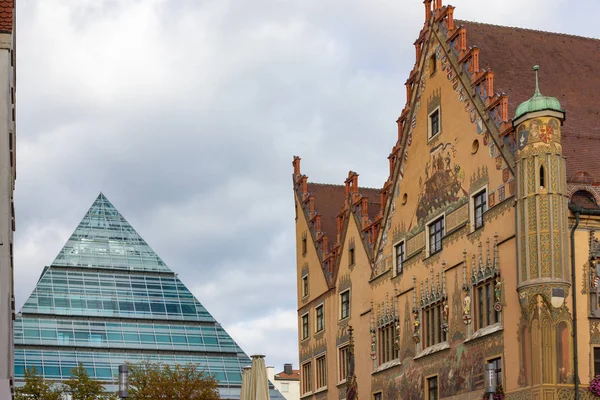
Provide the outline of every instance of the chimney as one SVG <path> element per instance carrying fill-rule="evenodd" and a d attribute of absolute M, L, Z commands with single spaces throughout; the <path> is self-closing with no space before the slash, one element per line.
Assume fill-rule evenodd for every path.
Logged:
<path fill-rule="evenodd" d="M 284 373 L 287 375 L 292 375 L 293 370 L 292 368 L 292 364 L 284 364 Z"/>

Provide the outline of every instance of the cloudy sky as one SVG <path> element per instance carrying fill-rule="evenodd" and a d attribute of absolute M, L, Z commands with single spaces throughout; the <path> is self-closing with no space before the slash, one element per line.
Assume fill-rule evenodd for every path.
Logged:
<path fill-rule="evenodd" d="M 312 181 L 342 183 L 350 168 L 360 173 L 360 185 L 380 188 L 387 176 L 387 156 L 396 139 L 395 122 L 405 102 L 404 83 L 414 62 L 414 42 L 423 24 L 423 2 L 419 0 L 17 0 L 17 101 L 16 268 L 15 285 L 18 310 L 27 298 L 44 266 L 50 264 L 100 191 L 107 196 L 247 353 L 266 353 L 268 364 L 280 369 L 284 362 L 298 363 L 295 281 L 294 213 L 291 179 L 293 154 L 303 157 L 302 169 Z M 600 5 L 596 0 L 504 0 L 500 1 L 454 0 L 455 18 L 598 37 L 597 25 Z"/>

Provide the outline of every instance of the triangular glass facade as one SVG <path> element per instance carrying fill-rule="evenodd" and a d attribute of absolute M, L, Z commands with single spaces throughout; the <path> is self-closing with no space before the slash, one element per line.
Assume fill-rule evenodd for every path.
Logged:
<path fill-rule="evenodd" d="M 113 391 L 119 365 L 126 361 L 134 363 L 144 360 L 173 364 L 191 362 L 199 364 L 218 379 L 221 397 L 225 399 L 239 399 L 242 367 L 252 364 L 250 359 L 177 277 L 129 224 L 104 195 L 100 194 L 52 264 L 44 269 L 36 287 L 15 320 L 15 377 L 17 385 L 22 381 L 25 369 L 34 366 L 48 379 L 59 380 L 68 378 L 73 367 L 82 362 L 92 377 L 105 381 L 108 389 Z M 271 399 L 285 399 L 273 388 L 271 392 Z"/>

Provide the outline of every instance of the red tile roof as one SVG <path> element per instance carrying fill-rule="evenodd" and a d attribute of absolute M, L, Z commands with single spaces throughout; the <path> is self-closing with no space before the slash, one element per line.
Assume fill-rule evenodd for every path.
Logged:
<path fill-rule="evenodd" d="M 13 27 L 14 4 L 14 0 L 0 0 L 0 32 L 7 33 L 12 33 Z"/>
<path fill-rule="evenodd" d="M 315 211 L 321 214 L 321 228 L 324 234 L 328 236 L 329 243 L 331 244 L 335 242 L 337 231 L 337 217 L 342 210 L 345 199 L 345 185 L 338 185 L 315 183 L 307 183 L 308 192 L 315 196 Z M 372 221 L 380 209 L 379 199 L 380 193 L 380 189 L 366 188 L 359 188 L 359 193 L 363 196 L 369 198 L 368 205 L 369 216 Z"/>
<path fill-rule="evenodd" d="M 287 374 L 283 371 L 277 374 L 275 374 L 275 380 L 299 380 L 300 378 L 300 370 L 294 370 L 296 369 L 292 370 L 292 374 Z"/>
<path fill-rule="evenodd" d="M 566 119 L 563 129 L 563 153 L 567 158 L 567 181 L 578 182 L 581 175 L 588 175 L 596 183 L 600 182 L 600 163 L 597 156 L 600 152 L 600 125 L 599 121 L 600 89 L 598 78 L 598 65 L 600 65 L 600 40 L 558 33 L 552 33 L 526 29 L 500 26 L 456 20 L 456 26 L 464 25 L 467 30 L 467 42 L 469 46 L 477 46 L 480 50 L 480 67 L 493 70 L 495 91 L 508 94 L 509 106 L 509 117 L 513 118 L 517 105 L 533 96 L 535 86 L 535 82 L 532 66 L 540 65 L 539 78 L 541 94 L 558 98 L 566 112 Z"/>

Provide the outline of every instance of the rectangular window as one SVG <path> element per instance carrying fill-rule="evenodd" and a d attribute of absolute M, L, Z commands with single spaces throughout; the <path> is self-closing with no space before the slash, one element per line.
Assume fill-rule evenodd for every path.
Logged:
<path fill-rule="evenodd" d="M 600 347 L 594 347 L 594 351 L 593 355 L 594 359 L 594 376 L 596 376 L 600 374 Z"/>
<path fill-rule="evenodd" d="M 340 296 L 340 319 L 344 319 L 349 317 L 350 313 L 350 290 L 346 290 L 346 291 L 341 293 Z"/>
<path fill-rule="evenodd" d="M 345 346 L 339 349 L 339 381 L 342 382 L 346 380 L 348 375 L 349 363 L 349 346 Z"/>
<path fill-rule="evenodd" d="M 308 275 L 304 275 L 302 278 L 302 297 L 304 297 L 308 296 L 309 287 L 308 280 Z"/>
<path fill-rule="evenodd" d="M 289 383 L 282 382 L 281 385 L 281 392 L 285 393 L 289 392 Z"/>
<path fill-rule="evenodd" d="M 403 272 L 403 263 L 405 256 L 405 244 L 406 243 L 402 242 L 395 246 L 396 267 L 396 275 L 401 275 Z"/>
<path fill-rule="evenodd" d="M 428 228 L 429 230 L 429 254 L 430 256 L 442 250 L 442 240 L 444 233 L 444 217 L 441 217 L 429 224 Z"/>
<path fill-rule="evenodd" d="M 432 75 L 436 72 L 437 66 L 437 59 L 436 54 L 433 54 L 429 59 L 429 63 L 430 75 Z"/>
<path fill-rule="evenodd" d="M 475 287 L 475 296 L 476 314 L 477 318 L 476 325 L 478 329 L 500 322 L 500 312 L 496 311 L 495 306 L 495 279 L 489 279 L 486 281 L 481 283 Z"/>
<path fill-rule="evenodd" d="M 304 394 L 308 393 L 312 391 L 312 368 L 311 361 L 307 363 L 302 365 L 302 394 Z"/>
<path fill-rule="evenodd" d="M 423 309 L 423 318 L 425 322 L 423 335 L 424 337 L 424 343 L 425 347 L 429 347 L 447 341 L 447 335 L 442 326 L 443 322 L 443 306 L 441 302 L 438 302 Z"/>
<path fill-rule="evenodd" d="M 316 390 L 327 386 L 327 368 L 325 356 L 322 356 L 316 359 Z"/>
<path fill-rule="evenodd" d="M 439 108 L 438 108 L 429 115 L 429 138 L 431 138 L 438 134 L 440 131 L 440 117 Z"/>
<path fill-rule="evenodd" d="M 305 235 L 302 239 L 302 255 L 305 256 L 307 252 L 307 239 Z"/>
<path fill-rule="evenodd" d="M 473 199 L 474 215 L 474 219 L 473 224 L 475 229 L 482 227 L 484 223 L 483 218 L 484 213 L 487 211 L 487 202 L 486 191 L 484 190 L 474 195 Z"/>
<path fill-rule="evenodd" d="M 437 400 L 439 399 L 438 388 L 438 378 L 439 377 L 436 376 L 429 378 L 427 378 L 428 400 Z"/>
<path fill-rule="evenodd" d="M 308 338 L 309 336 L 309 314 L 307 313 L 301 317 L 302 333 L 302 340 L 304 340 Z"/>
<path fill-rule="evenodd" d="M 388 362 L 397 358 L 397 351 L 395 347 L 395 338 L 396 332 L 394 322 L 379 328 L 379 359 L 381 364 Z"/>
<path fill-rule="evenodd" d="M 324 307 L 325 306 L 321 305 L 317 307 L 316 308 L 316 332 L 321 332 L 324 328 Z"/>
<path fill-rule="evenodd" d="M 501 357 L 497 357 L 499 358 L 492 359 L 488 361 L 490 363 L 494 365 L 494 368 L 496 375 L 497 386 L 502 386 L 502 361 Z"/>
<path fill-rule="evenodd" d="M 349 251 L 349 265 L 351 266 L 355 265 L 355 250 L 354 248 L 350 248 Z"/>

